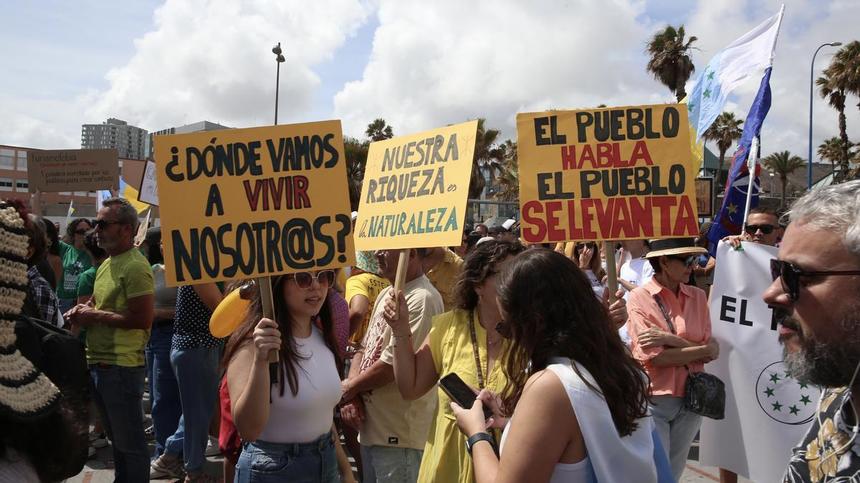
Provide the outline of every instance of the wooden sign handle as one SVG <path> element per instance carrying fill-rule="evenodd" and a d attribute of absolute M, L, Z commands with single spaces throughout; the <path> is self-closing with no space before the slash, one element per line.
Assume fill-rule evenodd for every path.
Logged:
<path fill-rule="evenodd" d="M 604 247 L 606 263 L 607 277 L 607 290 L 609 290 L 609 300 L 610 304 L 614 303 L 617 300 L 616 293 L 618 289 L 617 270 L 616 265 L 614 244 L 612 242 L 606 241 Z"/>
<path fill-rule="evenodd" d="M 271 277 L 261 277 L 256 280 L 260 291 L 261 302 L 263 314 L 263 317 L 274 320 L 274 304 L 272 292 Z M 271 350 L 268 356 L 269 363 L 277 363 L 279 360 L 279 350 Z"/>
<path fill-rule="evenodd" d="M 408 261 L 410 250 L 408 249 L 402 249 L 399 254 L 395 280 L 394 289 L 401 292 L 405 286 L 408 267 Z"/>

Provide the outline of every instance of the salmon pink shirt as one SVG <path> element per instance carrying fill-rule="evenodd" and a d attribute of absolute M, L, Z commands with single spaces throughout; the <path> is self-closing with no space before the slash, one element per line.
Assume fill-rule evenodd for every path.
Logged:
<path fill-rule="evenodd" d="M 633 356 L 643 364 L 651 380 L 651 395 L 669 395 L 683 398 L 685 390 L 685 383 L 688 373 L 683 365 L 674 367 L 656 367 L 650 361 L 663 352 L 667 347 L 655 347 L 644 349 L 639 345 L 639 335 L 652 327 L 672 333 L 654 297 L 656 295 L 660 298 L 674 324 L 677 335 L 697 345 L 707 345 L 711 335 L 711 324 L 706 293 L 695 286 L 681 284 L 678 295 L 659 284 L 654 278 L 644 285 L 633 290 L 630 294 L 627 304 L 629 319 L 628 325 L 632 341 Z M 703 372 L 703 362 L 694 362 L 686 364 L 692 372 Z"/>

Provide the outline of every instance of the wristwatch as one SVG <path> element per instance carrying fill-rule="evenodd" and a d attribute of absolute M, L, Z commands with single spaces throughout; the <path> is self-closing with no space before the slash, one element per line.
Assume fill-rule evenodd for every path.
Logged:
<path fill-rule="evenodd" d="M 473 435 L 467 439 L 466 444 L 467 451 L 471 456 L 473 446 L 477 443 L 481 441 L 487 441 L 491 446 L 496 453 L 495 443 L 493 437 L 489 433 L 485 432 L 478 432 Z"/>

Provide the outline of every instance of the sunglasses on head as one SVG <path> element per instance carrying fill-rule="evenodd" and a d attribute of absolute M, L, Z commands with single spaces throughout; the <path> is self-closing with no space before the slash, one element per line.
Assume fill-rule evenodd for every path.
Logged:
<path fill-rule="evenodd" d="M 759 225 L 745 225 L 745 232 L 750 235 L 754 235 L 759 229 L 764 234 L 771 234 L 774 230 L 776 226 L 769 224 L 763 224 Z"/>
<path fill-rule="evenodd" d="M 800 277 L 839 275 L 860 275 L 860 270 L 830 271 L 807 271 L 790 262 L 781 260 L 773 259 L 770 263 L 771 273 L 773 280 L 780 279 L 783 289 L 792 301 L 797 301 L 799 297 L 800 283 Z"/>
<path fill-rule="evenodd" d="M 122 222 L 118 221 L 99 220 L 95 220 L 93 227 L 95 229 L 100 229 L 102 230 L 107 228 L 108 226 L 116 224 L 123 224 Z"/>
<path fill-rule="evenodd" d="M 291 277 L 299 288 L 310 288 L 315 280 L 321 286 L 330 286 L 333 284 L 335 277 L 335 272 L 332 270 L 323 270 L 315 274 L 310 272 L 300 272 L 290 275 Z"/>
<path fill-rule="evenodd" d="M 699 256 L 695 255 L 684 256 L 682 255 L 671 255 L 667 258 L 669 258 L 680 261 L 687 267 L 691 266 L 695 263 Z"/>

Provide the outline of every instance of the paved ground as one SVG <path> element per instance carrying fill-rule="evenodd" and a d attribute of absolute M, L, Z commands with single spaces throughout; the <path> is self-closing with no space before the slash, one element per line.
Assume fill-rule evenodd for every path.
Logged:
<path fill-rule="evenodd" d="M 108 483 L 113 482 L 114 478 L 111 447 L 99 449 L 96 456 L 90 459 L 81 473 L 67 481 L 71 483 Z M 719 481 L 718 468 L 700 466 L 697 461 L 698 457 L 698 448 L 696 442 L 690 452 L 690 458 L 687 463 L 687 468 L 679 483 L 708 482 L 714 482 Z M 205 471 L 210 474 L 219 478 L 222 478 L 223 456 L 207 457 Z M 751 480 L 738 478 L 741 483 L 747 483 Z M 148 401 L 144 400 L 144 407 L 148 409 Z M 166 480 L 152 480 L 156 481 L 168 481 Z"/>

